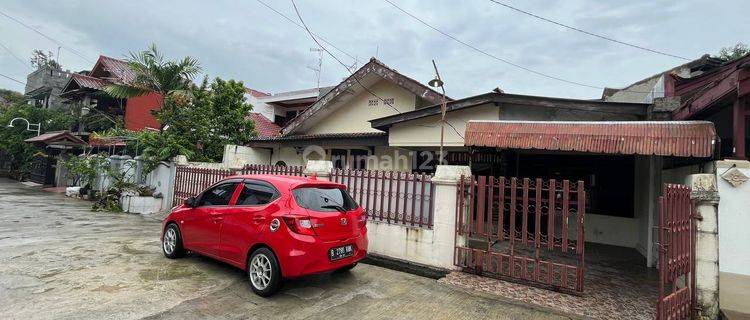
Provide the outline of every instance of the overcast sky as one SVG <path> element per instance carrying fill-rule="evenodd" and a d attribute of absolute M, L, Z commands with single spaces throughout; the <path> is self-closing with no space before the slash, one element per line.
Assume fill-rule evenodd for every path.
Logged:
<path fill-rule="evenodd" d="M 0 11 L 26 23 L 88 57 L 84 59 L 63 48 L 59 54 L 63 68 L 77 71 L 91 68 L 99 54 L 123 59 L 131 51 L 144 49 L 153 42 L 170 57 L 192 56 L 199 59 L 207 76 L 242 80 L 249 87 L 270 93 L 315 87 L 315 75 L 308 67 L 317 64 L 317 55 L 309 49 L 317 46 L 304 31 L 254 0 L 238 1 L 129 1 L 5 1 L 0 6 Z M 497 86 L 510 93 L 582 98 L 599 98 L 602 90 L 583 87 L 545 78 L 500 62 L 463 46 L 419 23 L 382 0 L 360 1 L 296 0 L 301 13 L 311 30 L 358 59 L 360 66 L 373 56 L 401 73 L 425 83 L 435 76 L 430 59 L 437 61 L 449 95 L 456 98 L 488 92 Z M 483 0 L 453 1 L 416 1 L 392 0 L 401 7 L 440 29 L 495 56 L 549 75 L 599 87 L 620 87 L 685 62 L 679 59 L 658 55 L 596 38 L 544 22 Z M 672 1 L 629 0 L 615 1 L 574 0 L 558 1 L 522 1 L 500 0 L 542 16 L 623 41 L 684 57 L 696 58 L 737 42 L 750 43 L 750 1 Z M 34 48 L 57 52 L 57 44 L 5 17 L 0 15 L 0 43 L 26 62 Z M 0 73 L 24 81 L 30 69 L 0 47 Z M 323 56 L 321 85 L 336 85 L 348 72 L 329 56 Z M 262 0 L 289 17 L 297 21 L 290 1 Z M 0 87 L 23 91 L 23 85 L 0 77 Z M 347 64 L 355 62 L 342 52 L 328 48 Z"/>

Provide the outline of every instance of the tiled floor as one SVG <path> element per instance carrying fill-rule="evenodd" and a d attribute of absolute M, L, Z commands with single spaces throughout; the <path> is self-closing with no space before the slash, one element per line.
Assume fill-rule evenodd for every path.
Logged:
<path fill-rule="evenodd" d="M 654 269 L 646 268 L 642 257 L 633 249 L 586 243 L 586 265 L 585 288 L 582 296 L 571 295 L 461 272 L 454 272 L 439 281 L 461 287 L 495 294 L 503 297 L 586 317 L 596 319 L 646 319 L 650 320 L 655 318 L 655 305 L 658 293 L 658 272 Z"/>

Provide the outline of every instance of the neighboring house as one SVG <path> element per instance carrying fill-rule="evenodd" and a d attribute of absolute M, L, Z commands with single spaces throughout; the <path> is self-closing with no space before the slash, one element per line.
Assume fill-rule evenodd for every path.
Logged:
<path fill-rule="evenodd" d="M 717 178 L 718 198 L 718 225 L 715 231 L 719 238 L 719 272 L 720 304 L 722 309 L 750 314 L 750 271 L 750 234 L 745 229 L 750 223 L 750 216 L 747 209 L 750 205 L 750 183 L 746 182 L 750 174 L 750 125 L 750 54 L 730 61 L 725 61 L 705 56 L 700 59 L 647 78 L 621 90 L 607 89 L 604 93 L 604 99 L 635 102 L 647 101 L 653 97 L 663 97 L 653 108 L 662 110 L 667 120 L 706 120 L 714 124 L 718 136 L 715 157 L 698 164 L 675 162 L 669 164 L 670 172 L 695 173 L 713 173 Z M 683 183 L 678 179 L 663 176 L 661 181 Z M 655 94 L 632 93 L 627 90 L 654 92 Z"/>
<path fill-rule="evenodd" d="M 249 115 L 254 122 L 255 126 L 255 130 L 257 134 L 257 137 L 272 137 L 280 135 L 281 127 L 274 123 L 262 114 L 254 112 Z"/>
<path fill-rule="evenodd" d="M 697 76 L 710 71 L 716 68 L 722 64 L 723 60 L 711 57 L 706 54 L 700 58 L 656 74 L 644 79 L 635 82 L 623 88 L 618 89 L 612 88 L 604 88 L 601 100 L 617 102 L 652 103 L 654 98 L 661 98 L 669 95 L 668 91 L 671 78 L 666 76 L 671 74 L 686 78 Z"/>
<path fill-rule="evenodd" d="M 71 72 L 68 70 L 64 70 L 48 66 L 44 66 L 28 74 L 25 88 L 24 95 L 28 100 L 30 104 L 47 109 L 53 109 L 68 108 L 60 95 L 63 88 L 70 78 Z"/>
<path fill-rule="evenodd" d="M 324 87 L 320 88 L 316 88 L 278 93 L 274 94 L 267 93 L 248 88 L 246 89 L 247 93 L 245 96 L 248 102 L 253 105 L 253 111 L 262 115 L 279 126 L 284 126 L 286 123 L 315 102 L 333 87 Z"/>
<path fill-rule="evenodd" d="M 159 129 L 159 124 L 152 113 L 159 108 L 162 97 L 154 93 L 126 99 L 114 99 L 103 91 L 104 87 L 111 83 L 128 83 L 133 77 L 132 72 L 125 61 L 108 57 L 101 55 L 91 70 L 86 74 L 76 74 L 71 76 L 61 92 L 61 97 L 65 98 L 68 103 L 82 104 L 85 108 L 97 110 L 112 115 L 124 117 L 125 128 L 136 131 L 146 129 Z"/>
<path fill-rule="evenodd" d="M 333 159 L 335 166 L 340 168 L 379 169 L 377 162 L 368 166 L 366 158 L 388 155 L 402 159 L 393 167 L 403 171 L 411 171 L 412 165 L 408 150 L 398 150 L 387 146 L 388 138 L 386 133 L 371 127 L 369 120 L 415 110 L 440 102 L 440 94 L 420 83 L 399 73 L 373 58 L 349 77 L 335 87 L 322 89 L 317 94 L 309 90 L 259 97 L 258 101 L 274 106 L 276 123 L 285 123 L 280 135 L 271 137 L 259 137 L 246 144 L 251 147 L 254 155 L 249 162 L 269 164 L 303 165 L 305 159 Z M 383 101 L 374 97 L 372 93 L 377 94 Z M 366 86 L 370 92 L 364 89 L 362 85 Z M 312 105 L 306 105 L 315 99 Z M 286 112 L 284 116 L 279 115 Z"/>

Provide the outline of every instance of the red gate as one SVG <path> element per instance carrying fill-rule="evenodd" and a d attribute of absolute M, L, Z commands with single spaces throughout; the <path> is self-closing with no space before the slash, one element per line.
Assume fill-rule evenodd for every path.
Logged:
<path fill-rule="evenodd" d="M 696 303 L 695 286 L 695 244 L 696 226 L 694 221 L 696 212 L 690 196 L 691 189 L 687 186 L 674 184 L 665 184 L 663 194 L 659 199 L 660 211 L 658 242 L 659 254 L 659 297 L 657 303 L 657 320 L 690 319 L 694 312 Z"/>
<path fill-rule="evenodd" d="M 535 179 L 478 176 L 467 181 L 462 179 L 458 188 L 456 232 L 457 239 L 464 237 L 467 246 L 456 245 L 453 264 L 469 271 L 573 293 L 582 293 L 584 288 L 584 234 L 585 196 L 583 181 L 577 182 Z"/>

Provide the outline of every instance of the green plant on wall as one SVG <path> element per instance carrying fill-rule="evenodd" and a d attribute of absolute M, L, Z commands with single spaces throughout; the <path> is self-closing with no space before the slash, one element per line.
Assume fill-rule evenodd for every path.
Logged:
<path fill-rule="evenodd" d="M 84 155 L 70 157 L 62 161 L 62 165 L 66 170 L 66 177 L 69 179 L 73 179 L 74 185 L 87 186 L 92 186 L 97 176 L 97 174 L 109 166 L 109 163 L 105 155 L 101 154 L 93 155 Z"/>

